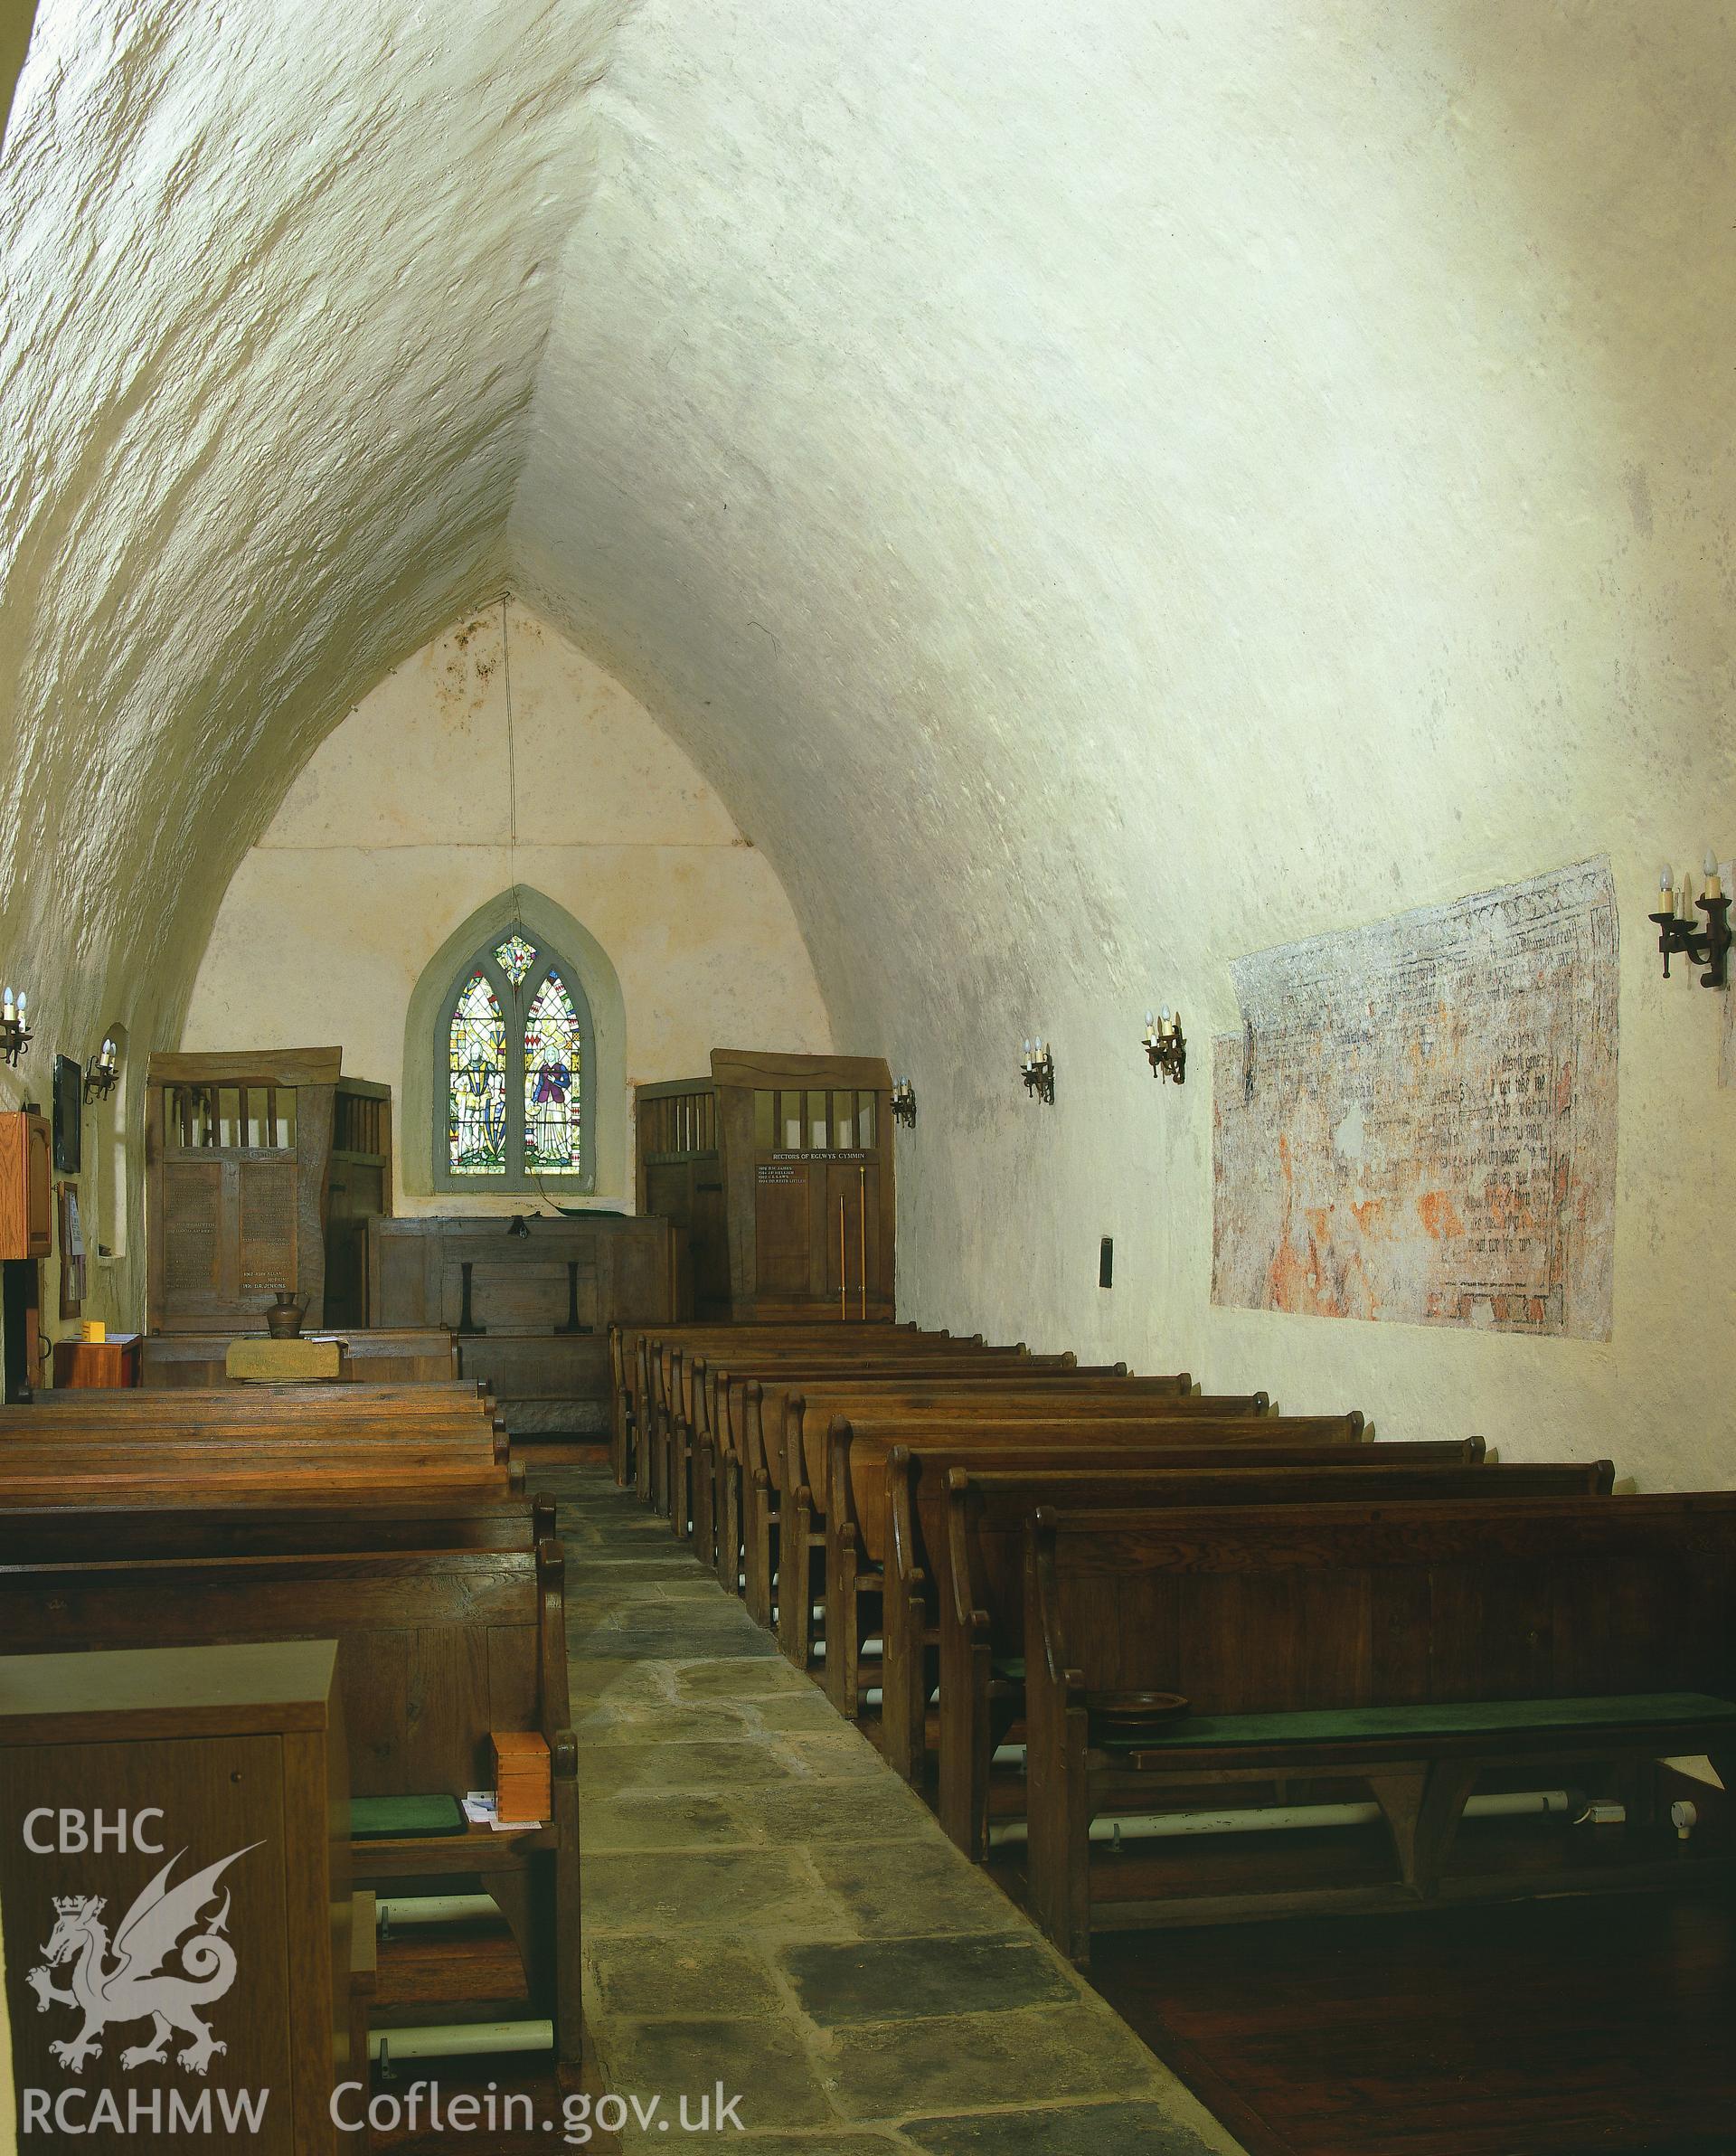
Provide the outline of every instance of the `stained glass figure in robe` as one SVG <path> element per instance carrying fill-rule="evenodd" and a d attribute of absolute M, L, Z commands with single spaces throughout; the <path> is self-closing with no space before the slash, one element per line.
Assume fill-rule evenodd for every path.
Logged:
<path fill-rule="evenodd" d="M 557 970 L 551 969 L 531 1004 L 524 1029 L 525 1161 L 527 1171 L 573 1172 L 580 1166 L 580 1094 L 581 1037 L 574 1004 Z"/>
<path fill-rule="evenodd" d="M 448 1161 L 455 1175 L 505 1175 L 507 1079 L 505 1020 L 495 993 L 484 973 L 474 973 L 458 999 L 449 1027 Z"/>

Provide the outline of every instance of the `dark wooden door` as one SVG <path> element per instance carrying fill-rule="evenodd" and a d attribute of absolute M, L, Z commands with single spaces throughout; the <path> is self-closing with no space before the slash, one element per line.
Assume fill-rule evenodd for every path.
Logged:
<path fill-rule="evenodd" d="M 894 1198 L 887 1067 L 880 1059 L 788 1056 L 716 1051 L 712 1060 L 718 1097 L 722 1183 L 727 1211 L 731 1310 L 738 1318 L 834 1317 L 845 1323 L 891 1318 L 894 1293 Z"/>

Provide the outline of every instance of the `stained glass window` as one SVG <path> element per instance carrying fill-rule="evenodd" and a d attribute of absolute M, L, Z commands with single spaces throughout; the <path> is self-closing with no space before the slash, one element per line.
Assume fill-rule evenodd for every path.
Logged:
<path fill-rule="evenodd" d="M 551 966 L 529 1008 L 524 1034 L 524 1154 L 526 1168 L 570 1174 L 580 1165 L 581 1032 L 573 1002 L 558 971 Z"/>
<path fill-rule="evenodd" d="M 591 1187 L 591 1126 L 583 1087 L 592 1082 L 591 1014 L 580 978 L 564 958 L 517 924 L 489 938 L 458 975 L 431 1045 L 437 1059 L 436 1085 L 447 1089 L 446 1132 L 433 1132 L 436 1187 L 475 1189 L 485 1178 L 490 1190 L 555 1196 L 555 1178 L 567 1193 Z"/>
<path fill-rule="evenodd" d="M 512 987 L 515 988 L 523 984 L 537 957 L 535 949 L 515 931 L 495 948 L 495 956 Z"/>
<path fill-rule="evenodd" d="M 481 970 L 473 973 L 456 1002 L 448 1029 L 448 1152 L 452 1173 L 466 1176 L 504 1176 L 506 1171 L 506 1111 L 507 1091 L 506 1028 L 498 998 Z"/>

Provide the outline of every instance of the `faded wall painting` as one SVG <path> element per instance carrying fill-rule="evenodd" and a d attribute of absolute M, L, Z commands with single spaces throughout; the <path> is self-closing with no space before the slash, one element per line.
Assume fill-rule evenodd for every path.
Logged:
<path fill-rule="evenodd" d="M 1600 859 L 1384 922 L 1256 954 L 1233 967 L 1243 1031 L 1215 1041 L 1213 1302 L 1321 1316 L 1467 1326 L 1589 1339 L 1609 1337 L 1617 1135 L 1618 922 L 1608 860 Z"/>

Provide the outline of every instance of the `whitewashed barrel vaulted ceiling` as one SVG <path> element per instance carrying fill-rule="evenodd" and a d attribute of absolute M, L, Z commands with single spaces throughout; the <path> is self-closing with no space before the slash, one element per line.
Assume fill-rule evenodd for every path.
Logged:
<path fill-rule="evenodd" d="M 226 878 L 320 738 L 385 671 L 464 610 L 509 587 L 628 685 L 701 764 L 788 886 L 844 1045 L 888 1049 L 928 1095 L 926 1186 L 909 1215 L 926 1293 L 968 1263 L 978 1315 L 1014 1318 L 1051 1256 L 1073 1336 L 1089 1344 L 1096 1231 L 1119 1225 L 1208 1361 L 1241 1337 L 1202 1330 L 1209 1086 L 1155 1099 L 1134 1041 L 1147 1001 L 1180 1001 L 1200 1040 L 1234 1015 L 1224 963 L 1239 952 L 1607 850 L 1625 887 L 1663 852 L 1695 857 L 1730 786 L 1731 421 L 1736 396 L 1736 36 L 1723 9 L 1690 0 L 42 0 L 0 165 L 0 702 L 13 726 L 0 851 L 5 938 L 80 1026 L 127 1007 L 146 1036 L 170 1037 Z M 1643 1263 L 1677 1188 L 1642 1092 L 1716 1066 L 1712 1014 L 1675 1007 L 1624 1086 L 1624 1172 L 1656 1171 L 1626 1233 Z M 975 1243 L 971 1195 L 989 1158 L 1054 1230 Z M 1023 1034 L 1054 1035 L 1065 1107 L 1040 1128 L 1006 1081 Z"/>

